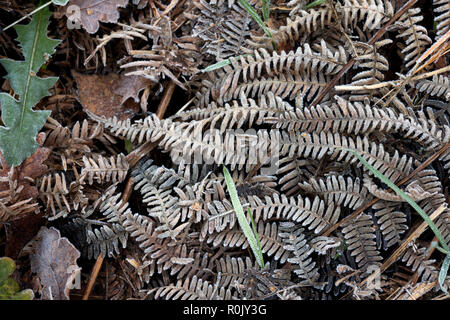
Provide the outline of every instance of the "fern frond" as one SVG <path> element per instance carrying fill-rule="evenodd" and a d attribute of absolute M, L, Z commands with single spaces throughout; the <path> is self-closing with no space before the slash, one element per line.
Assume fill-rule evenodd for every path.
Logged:
<path fill-rule="evenodd" d="M 233 56 L 241 55 L 245 50 L 245 42 L 250 36 L 249 24 L 252 20 L 248 13 L 241 5 L 237 3 L 227 6 L 224 2 L 220 2 L 208 0 L 196 0 L 192 2 L 200 12 L 193 29 L 194 34 L 197 34 L 204 42 L 202 51 L 215 57 L 217 61 Z"/>
<path fill-rule="evenodd" d="M 273 256 L 274 260 L 278 260 L 283 264 L 286 260 L 288 255 L 284 249 L 278 235 L 278 225 L 276 222 L 270 223 L 265 223 L 260 220 L 257 226 L 257 231 L 261 247 L 261 252 L 269 256 Z M 207 243 L 213 243 L 214 247 L 222 246 L 225 247 L 236 247 L 244 249 L 248 248 L 249 245 L 246 237 L 242 230 L 238 229 L 232 229 L 208 236 L 206 240 Z"/>
<path fill-rule="evenodd" d="M 304 198 L 300 196 L 288 198 L 284 195 L 273 194 L 272 197 L 266 196 L 263 199 L 255 196 L 250 196 L 246 199 L 240 199 L 244 209 L 249 208 L 254 216 L 255 222 L 261 221 L 266 221 L 270 219 L 279 219 L 292 221 L 301 224 L 316 233 L 322 232 L 338 221 L 340 213 L 340 209 L 332 204 L 327 204 L 316 196 L 312 201 L 308 198 Z M 215 231 L 220 232 L 226 228 L 233 228 L 236 222 L 233 208 L 231 204 L 228 200 L 224 199 L 223 201 L 215 201 L 207 204 L 210 216 L 207 223 L 205 223 L 202 229 L 202 235 Z"/>
<path fill-rule="evenodd" d="M 38 205 L 32 198 L 24 199 L 20 199 L 19 196 L 20 192 L 23 190 L 23 186 L 18 186 L 18 181 L 13 179 L 13 169 L 11 169 L 6 177 L 0 177 L 0 183 L 7 184 L 7 187 L 0 192 L 0 222 L 6 222 L 21 218 L 25 215 L 29 213 L 34 213 L 39 210 Z"/>
<path fill-rule="evenodd" d="M 231 257 L 226 254 L 225 258 L 221 258 L 216 261 L 216 269 L 218 274 L 219 272 L 221 276 L 218 282 L 219 286 L 228 287 L 232 285 L 236 286 L 236 284 L 240 285 L 244 285 L 248 284 L 249 279 L 245 275 L 246 270 L 258 267 L 256 262 L 252 262 L 248 256 L 244 259 L 240 257 Z"/>
<path fill-rule="evenodd" d="M 359 268 L 364 272 L 371 266 L 380 266 L 382 258 L 379 252 L 376 248 L 376 243 L 374 239 L 376 238 L 375 231 L 371 217 L 366 214 L 361 214 L 346 224 L 342 230 L 348 249 L 355 258 Z"/>
<path fill-rule="evenodd" d="M 337 102 L 329 106 L 323 106 L 319 105 L 310 107 L 303 107 L 299 106 L 294 110 L 280 113 L 278 117 L 268 117 L 264 119 L 264 123 L 274 124 L 276 128 L 287 130 L 293 132 L 325 132 L 352 134 L 359 135 L 368 134 L 372 132 L 394 133 L 400 133 L 404 139 L 411 139 L 430 149 L 442 146 L 450 139 L 450 128 L 444 125 L 442 130 L 436 126 L 433 122 L 421 117 L 417 120 L 410 117 L 399 114 L 390 108 L 379 108 L 357 102 L 350 102 L 335 95 Z"/>
<path fill-rule="evenodd" d="M 380 199 L 388 201 L 401 202 L 405 202 L 405 200 L 400 196 L 396 194 L 380 188 L 376 185 L 370 177 L 366 176 L 364 178 L 364 186 L 371 194 Z M 412 199 L 417 202 L 433 196 L 437 192 L 431 193 L 424 190 L 417 180 L 414 180 L 413 182 L 407 185 L 404 192 Z"/>
<path fill-rule="evenodd" d="M 105 158 L 100 155 L 98 155 L 97 159 L 93 158 L 83 157 L 83 161 L 84 165 L 81 172 L 80 179 L 80 183 L 83 184 L 86 177 L 89 185 L 92 185 L 95 179 L 97 183 L 101 183 L 108 182 L 116 183 L 123 182 L 128 172 L 129 166 L 128 162 L 123 154 L 120 154 L 115 157 L 111 156 L 109 160 Z"/>
<path fill-rule="evenodd" d="M 294 19 L 287 18 L 285 25 L 281 26 L 277 29 L 268 28 L 273 37 L 270 38 L 266 36 L 254 36 L 246 42 L 250 48 L 265 48 L 269 50 L 273 48 L 273 44 L 279 48 L 283 46 L 283 44 L 295 42 L 306 33 L 310 33 L 317 30 L 326 28 L 324 27 L 334 23 L 335 19 L 333 11 L 327 7 L 328 8 L 313 9 L 306 11 L 302 10 L 298 12 Z"/>
<path fill-rule="evenodd" d="M 442 98 L 446 100 L 446 101 L 450 101 L 450 81 L 448 77 L 443 75 L 436 75 L 430 80 L 424 79 L 419 81 L 415 86 L 420 92 L 424 92 L 430 95 Z"/>
<path fill-rule="evenodd" d="M 87 231 L 87 237 L 88 251 L 87 255 L 89 259 L 94 259 L 100 255 L 104 257 L 111 257 L 115 255 L 120 253 L 119 246 L 119 241 L 122 246 L 122 248 L 126 248 L 128 237 L 128 232 L 119 224 L 115 223 L 110 226 L 104 225 L 97 229 Z"/>
<path fill-rule="evenodd" d="M 274 116 L 286 109 L 292 108 L 280 98 L 274 96 L 271 92 L 261 97 L 258 102 L 252 99 L 248 99 L 242 94 L 239 101 L 235 100 L 222 106 L 219 105 L 214 102 L 210 103 L 207 107 L 194 109 L 175 115 L 170 119 L 186 121 L 194 120 L 198 121 L 203 120 L 202 124 L 207 126 L 212 129 L 216 128 L 223 132 L 227 129 L 237 129 L 241 128 L 245 125 L 251 128 L 262 123 L 264 118 L 268 116 Z"/>
<path fill-rule="evenodd" d="M 414 66 L 417 60 L 426 50 L 427 48 L 432 42 L 428 35 L 426 28 L 420 25 L 419 22 L 423 20 L 420 8 L 413 8 L 404 13 L 395 24 L 395 25 L 399 27 L 401 33 L 396 37 L 404 39 L 405 47 L 401 51 L 404 56 L 404 64 L 406 68 L 410 68 Z"/>
<path fill-rule="evenodd" d="M 125 212 L 122 216 L 123 222 L 123 226 L 130 236 L 136 239 L 148 260 L 156 265 L 157 272 L 161 273 L 166 270 L 170 270 L 171 275 L 181 272 L 184 276 L 193 269 L 199 268 L 198 264 L 194 263 L 196 255 L 195 249 L 188 250 L 185 244 L 179 245 L 175 245 L 172 240 L 160 235 L 165 232 L 157 230 L 158 224 L 155 224 L 154 221 L 147 217 L 129 212 Z"/>
<path fill-rule="evenodd" d="M 347 177 L 347 179 L 343 176 L 330 175 L 324 179 L 317 179 L 312 177 L 308 180 L 301 183 L 299 187 L 308 193 L 314 194 L 324 198 L 327 203 L 333 203 L 337 206 L 342 206 L 354 209 L 359 207 L 369 199 L 367 189 L 362 186 L 359 178 L 352 179 L 351 177 Z"/>
<path fill-rule="evenodd" d="M 326 76 L 321 73 L 306 74 L 302 73 L 298 74 L 284 73 L 278 76 L 272 77 L 263 77 L 238 84 L 235 88 L 231 87 L 221 95 L 220 95 L 217 87 L 211 86 L 213 84 L 205 82 L 203 88 L 198 95 L 198 106 L 202 106 L 207 105 L 210 101 L 214 101 L 221 105 L 228 101 L 235 99 L 242 95 L 253 98 L 265 95 L 270 92 L 283 99 L 295 100 L 298 96 L 304 96 L 307 101 L 311 101 L 323 90 L 331 80 L 331 76 Z"/>
<path fill-rule="evenodd" d="M 185 300 L 230 300 L 233 296 L 230 290 L 223 287 L 219 287 L 217 283 L 215 285 L 211 284 L 207 281 L 204 281 L 196 276 L 184 280 L 180 280 L 175 284 L 170 285 L 151 290 L 151 292 L 155 292 L 154 299 L 164 298 L 167 300 L 178 300 L 176 299 Z"/>
<path fill-rule="evenodd" d="M 422 247 L 416 248 L 413 244 L 413 246 L 407 248 L 401 259 L 402 262 L 405 262 L 406 266 L 411 267 L 413 272 L 417 272 L 419 277 L 424 273 L 427 269 L 432 271 L 437 271 L 434 265 L 433 265 L 436 261 L 433 259 L 428 259 L 427 257 L 428 253 L 426 247 Z"/>
<path fill-rule="evenodd" d="M 378 224 L 384 239 L 384 247 L 387 248 L 399 243 L 401 241 L 402 235 L 405 231 L 409 229 L 407 225 L 407 217 L 405 213 L 397 210 L 398 205 L 391 203 L 387 201 L 380 201 L 374 204 L 372 208 L 376 210 L 375 215 Z"/>
<path fill-rule="evenodd" d="M 318 267 L 317 269 L 316 264 L 310 256 L 312 254 L 313 250 L 308 244 L 303 233 L 303 229 L 292 223 L 280 223 L 280 231 L 279 235 L 285 245 L 284 246 L 285 250 L 290 251 L 292 255 L 287 261 L 299 267 L 293 271 L 302 279 L 305 279 L 301 283 L 305 285 L 316 286 L 319 278 Z"/>
<path fill-rule="evenodd" d="M 333 237 L 320 236 L 313 238 L 310 242 L 311 248 L 316 252 L 321 255 L 325 255 L 328 251 L 329 250 L 341 246 L 342 242 L 339 238 Z"/>
<path fill-rule="evenodd" d="M 287 53 L 283 50 L 279 55 L 276 51 L 271 54 L 264 49 L 255 50 L 253 54 L 245 57 L 241 57 L 225 68 L 216 72 L 211 80 L 205 81 L 200 89 L 198 94 L 199 106 L 203 106 L 207 103 L 210 95 L 212 101 L 216 101 L 220 104 L 230 100 L 231 96 L 235 99 L 239 96 L 238 92 L 248 92 L 264 85 L 265 89 L 258 89 L 265 94 L 270 91 L 279 96 L 284 97 L 290 93 L 292 97 L 296 91 L 307 85 L 313 86 L 314 83 L 338 72 L 347 63 L 347 55 L 344 48 L 340 47 L 335 53 L 331 52 L 322 40 L 321 51 L 315 53 L 307 43 L 304 48 L 298 47 L 296 51 L 291 51 Z M 289 87 L 294 86 L 297 90 L 293 88 L 287 88 L 283 90 L 277 86 L 282 86 L 283 79 L 290 82 Z M 276 82 L 271 85 L 266 82 L 275 81 L 279 79 L 280 84 L 276 85 Z M 300 85 L 299 81 L 307 82 Z M 252 83 L 253 89 L 248 87 Z M 254 95 L 247 95 L 247 97 L 253 97 Z"/>
<path fill-rule="evenodd" d="M 301 189 L 299 185 L 302 181 L 307 180 L 312 174 L 309 172 L 314 172 L 314 168 L 316 168 L 317 164 L 315 161 L 308 160 L 295 157 L 293 158 L 287 157 L 283 157 L 277 161 L 276 165 L 278 169 L 276 173 L 279 177 L 278 182 L 279 187 L 280 185 L 280 190 L 286 194 L 286 196 L 290 196 L 297 195 Z"/>
<path fill-rule="evenodd" d="M 40 196 L 43 201 L 46 205 L 46 207 L 51 209 L 53 215 L 56 216 L 56 211 L 55 202 L 58 208 L 58 209 L 64 212 L 63 216 L 67 215 L 71 211 L 71 207 L 69 201 L 66 197 L 69 193 L 66 182 L 64 174 L 57 174 L 57 172 L 54 176 L 50 175 L 45 176 L 42 180 L 40 184 Z M 54 178 L 54 186 L 52 186 L 52 178 Z"/>
<path fill-rule="evenodd" d="M 435 16 L 435 20 L 433 20 L 437 23 L 436 28 L 436 40 L 437 40 L 446 34 L 450 28 L 450 3 L 446 0 L 433 0 L 433 4 Z"/>
<path fill-rule="evenodd" d="M 349 163 L 353 163 L 358 160 L 348 150 L 354 150 L 385 175 L 392 181 L 397 181 L 398 178 L 406 176 L 409 172 L 412 165 L 412 159 L 404 155 L 401 158 L 396 150 L 393 157 L 384 151 L 384 145 L 370 142 L 367 137 L 361 138 L 357 135 L 356 141 L 349 137 L 338 134 L 326 133 L 322 131 L 319 135 L 315 133 L 298 135 L 289 133 L 283 133 L 280 136 L 280 156 L 288 156 L 309 157 L 315 159 L 320 159 L 326 155 L 330 158 Z"/>
<path fill-rule="evenodd" d="M 394 14 L 394 9 L 391 1 L 383 0 L 344 0 L 342 4 L 338 3 L 336 6 L 336 10 L 343 15 L 343 25 L 345 29 L 356 25 L 357 22 L 364 21 L 363 31 L 372 30 L 381 28 L 382 24 L 392 18 Z"/>

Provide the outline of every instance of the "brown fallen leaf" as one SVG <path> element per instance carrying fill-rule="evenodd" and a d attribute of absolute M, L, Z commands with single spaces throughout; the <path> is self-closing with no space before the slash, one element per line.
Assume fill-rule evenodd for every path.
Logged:
<path fill-rule="evenodd" d="M 106 75 L 86 75 L 72 72 L 78 86 L 78 96 L 83 108 L 97 115 L 109 118 L 115 116 L 119 119 L 123 120 L 132 117 L 134 113 L 139 112 L 138 93 L 146 87 L 147 82 L 137 79 L 119 75 L 113 73 Z M 134 99 L 127 99 L 131 97 Z"/>
<path fill-rule="evenodd" d="M 99 22 L 103 22 L 116 23 L 120 16 L 118 9 L 120 7 L 126 7 L 128 3 L 128 0 L 107 0 L 109 1 L 101 0 L 70 0 L 69 5 L 74 5 L 80 8 L 80 19 L 81 24 L 87 32 L 92 34 L 97 32 L 99 28 Z"/>
<path fill-rule="evenodd" d="M 48 170 L 47 166 L 43 164 L 52 151 L 48 148 L 42 146 L 46 137 L 45 133 L 39 133 L 36 139 L 40 147 L 39 146 L 35 153 L 23 161 L 21 165 L 13 169 L 12 179 L 17 181 L 19 186 L 23 186 L 23 188 L 19 195 L 18 200 L 23 200 L 31 198 L 36 199 L 38 195 L 38 189 L 30 182 L 33 180 L 41 176 Z M 10 168 L 4 160 L 3 156 L 0 151 L 0 160 L 2 164 L 2 167 L 0 171 L 0 177 L 7 177 L 10 170 Z M 0 185 L 0 192 L 9 189 L 9 184 L 3 181 Z"/>
<path fill-rule="evenodd" d="M 11 221 L 5 226 L 6 235 L 8 240 L 5 245 L 5 255 L 11 258 L 16 259 L 24 246 L 35 237 L 39 230 L 41 226 L 45 225 L 46 220 L 41 213 L 37 214 L 27 214 L 22 218 Z"/>
<path fill-rule="evenodd" d="M 151 80 L 145 78 L 140 76 L 121 76 L 119 80 L 114 84 L 113 89 L 114 93 L 118 94 L 118 95 L 122 96 L 121 104 L 124 104 L 128 98 L 133 98 L 136 103 L 140 103 L 139 93 L 152 83 Z"/>
<path fill-rule="evenodd" d="M 42 286 L 42 294 L 41 299 L 46 300 L 69 300 L 69 291 L 73 286 L 73 282 L 80 273 L 81 269 L 76 262 L 80 256 L 80 252 L 71 244 L 67 238 L 61 237 L 60 231 L 52 227 L 50 229 L 43 226 L 37 235 L 27 246 L 24 250 L 26 253 L 30 253 L 31 271 L 37 273 Z"/>

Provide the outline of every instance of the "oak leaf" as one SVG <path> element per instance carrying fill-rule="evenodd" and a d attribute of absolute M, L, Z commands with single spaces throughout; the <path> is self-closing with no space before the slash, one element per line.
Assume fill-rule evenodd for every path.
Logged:
<path fill-rule="evenodd" d="M 37 235 L 27 246 L 26 251 L 30 254 L 31 270 L 36 273 L 40 279 L 42 287 L 42 300 L 69 300 L 69 292 L 73 285 L 73 281 L 79 274 L 81 269 L 76 262 L 80 256 L 80 252 L 71 244 L 67 238 L 61 237 L 60 231 L 52 227 L 50 229 L 43 226 Z"/>
<path fill-rule="evenodd" d="M 126 7 L 129 1 L 127 0 L 70 0 L 69 6 L 74 5 L 78 7 L 80 11 L 80 21 L 85 30 L 92 34 L 97 32 L 99 28 L 99 22 L 116 23 L 120 16 L 118 9 L 120 7 Z"/>
<path fill-rule="evenodd" d="M 78 86 L 78 96 L 83 108 L 97 115 L 109 118 L 115 116 L 119 119 L 123 120 L 131 117 L 139 111 L 139 92 L 143 90 L 149 84 L 150 80 L 135 76 L 122 76 L 117 74 L 111 73 L 107 75 L 86 75 L 72 72 Z M 133 100 L 128 100 L 128 98 L 133 98 Z"/>

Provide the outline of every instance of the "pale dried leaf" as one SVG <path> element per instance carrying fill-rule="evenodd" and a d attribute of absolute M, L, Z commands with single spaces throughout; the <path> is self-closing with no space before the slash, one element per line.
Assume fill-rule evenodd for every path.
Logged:
<path fill-rule="evenodd" d="M 80 15 L 81 23 L 85 30 L 92 34 L 97 32 L 99 28 L 99 21 L 102 22 L 116 23 L 118 20 L 120 15 L 118 11 L 118 7 L 126 7 L 128 3 L 128 0 L 107 0 L 109 1 L 101 0 L 70 0 L 69 6 L 72 5 L 78 6 L 80 9 Z"/>
<path fill-rule="evenodd" d="M 29 250 L 31 250 L 30 260 L 31 262 L 31 270 L 36 273 L 40 279 L 42 287 L 42 300 L 69 300 L 69 291 L 72 285 L 72 281 L 81 270 L 76 261 L 80 256 L 80 252 L 69 242 L 67 238 L 62 238 L 60 232 L 52 226 L 50 229 L 42 227 L 35 239 L 30 244 Z"/>

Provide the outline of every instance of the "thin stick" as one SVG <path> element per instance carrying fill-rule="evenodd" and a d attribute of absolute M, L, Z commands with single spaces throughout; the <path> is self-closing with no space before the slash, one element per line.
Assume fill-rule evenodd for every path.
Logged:
<path fill-rule="evenodd" d="M 169 84 L 166 88 L 160 103 L 157 110 L 156 115 L 161 119 L 163 118 L 174 92 L 176 85 L 176 84 L 172 79 Z"/>
<path fill-rule="evenodd" d="M 382 37 L 387 30 L 389 26 L 393 24 L 397 20 L 411 7 L 418 1 L 416 0 L 409 0 L 400 10 L 396 12 L 394 16 L 372 37 L 368 43 L 370 45 L 372 45 Z M 316 98 L 311 105 L 313 106 L 319 104 L 322 100 L 331 90 L 336 84 L 339 80 L 353 65 L 357 61 L 353 58 L 348 61 L 348 62 L 339 72 L 332 80 L 327 86 Z"/>
<path fill-rule="evenodd" d="M 359 208 L 351 215 L 343 219 L 325 231 L 322 235 L 324 236 L 328 236 L 341 225 L 346 223 L 350 221 L 356 217 L 364 211 L 372 206 L 380 200 L 379 198 L 376 198 L 363 205 Z M 421 171 L 435 160 L 441 155 L 450 147 L 450 143 L 448 143 L 437 152 L 423 163 L 410 174 L 399 182 L 398 187 L 404 184 L 414 177 L 415 175 Z"/>
<path fill-rule="evenodd" d="M 88 284 L 83 295 L 82 300 L 88 300 L 91 292 L 94 285 L 99 272 L 102 266 L 102 264 L 104 259 L 100 253 L 97 258 L 96 262 L 92 270 Z"/>
<path fill-rule="evenodd" d="M 400 84 L 405 80 L 398 80 L 396 81 L 391 81 L 376 83 L 378 84 L 366 85 L 357 86 L 351 85 L 346 85 L 336 86 L 335 89 L 337 91 L 353 91 L 368 90 L 372 90 L 381 88 L 392 85 L 393 86 Z M 442 68 L 432 71 L 410 78 L 409 81 L 415 81 L 434 76 L 435 75 L 439 74 L 444 73 L 450 70 L 450 66 L 449 66 Z"/>

